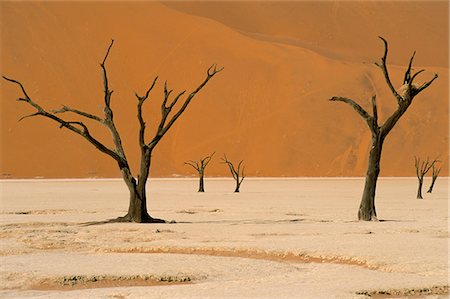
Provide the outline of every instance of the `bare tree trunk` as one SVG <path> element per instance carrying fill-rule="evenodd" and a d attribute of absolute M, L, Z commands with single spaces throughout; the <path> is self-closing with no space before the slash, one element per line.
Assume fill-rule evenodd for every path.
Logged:
<path fill-rule="evenodd" d="M 238 172 L 236 175 L 235 181 L 236 179 L 236 187 L 234 193 L 239 193 L 240 191 L 240 186 L 244 178 L 244 176 L 241 180 Z"/>
<path fill-rule="evenodd" d="M 363 193 L 362 198 L 358 212 L 358 219 L 366 221 L 377 221 L 377 215 L 375 207 L 375 201 L 376 187 L 378 178 L 380 171 L 380 164 L 382 148 L 382 141 L 379 135 L 372 136 L 372 147 L 369 154 L 368 170 L 367 171 L 364 189 Z"/>
<path fill-rule="evenodd" d="M 239 193 L 240 191 L 240 182 L 239 184 L 237 180 L 236 182 L 236 187 L 234 193 Z"/>
<path fill-rule="evenodd" d="M 151 162 L 151 152 L 148 150 L 142 152 L 140 174 L 138 177 L 138 181 L 133 177 L 129 168 L 124 168 L 121 170 L 123 179 L 129 190 L 129 206 L 127 214 L 125 216 L 118 218 L 122 221 L 141 223 L 164 223 L 164 220 L 151 217 L 148 212 L 147 208 L 146 187 L 146 183 L 148 179 Z"/>
<path fill-rule="evenodd" d="M 423 179 L 419 179 L 418 189 L 417 194 L 417 199 L 423 199 L 422 193 Z"/>
<path fill-rule="evenodd" d="M 437 179 L 437 177 L 433 177 L 432 182 L 427 192 L 428 193 L 432 193 L 436 179 Z"/>
<path fill-rule="evenodd" d="M 204 173 L 203 171 L 199 173 L 199 188 L 198 192 L 205 192 L 204 187 Z"/>

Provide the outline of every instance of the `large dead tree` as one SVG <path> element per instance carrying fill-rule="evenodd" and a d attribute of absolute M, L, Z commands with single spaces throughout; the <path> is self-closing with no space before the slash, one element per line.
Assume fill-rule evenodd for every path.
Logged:
<path fill-rule="evenodd" d="M 421 92 L 431 85 L 438 76 L 437 74 L 430 80 L 420 84 L 415 84 L 414 80 L 425 70 L 423 69 L 413 73 L 412 67 L 415 51 L 410 59 L 408 68 L 405 72 L 402 87 L 397 91 L 391 81 L 386 63 L 388 52 L 388 43 L 384 38 L 380 37 L 384 44 L 384 54 L 381 59 L 381 63 L 375 63 L 381 70 L 384 76 L 386 82 L 397 102 L 397 108 L 386 120 L 383 124 L 379 124 L 376 95 L 373 95 L 371 100 L 372 108 L 372 115 L 364 109 L 355 101 L 345 97 L 334 97 L 329 100 L 343 102 L 349 105 L 364 119 L 368 126 L 372 135 L 372 140 L 364 189 L 360 206 L 358 212 L 358 219 L 368 221 L 377 220 L 377 215 L 375 207 L 375 197 L 377 181 L 380 171 L 380 163 L 383 144 L 387 136 L 412 103 L 414 98 Z"/>
<path fill-rule="evenodd" d="M 245 175 L 244 171 L 245 167 L 243 165 L 243 160 L 241 160 L 238 164 L 237 168 L 235 168 L 234 164 L 230 161 L 227 158 L 225 154 L 222 159 L 222 163 L 227 165 L 229 168 L 230 172 L 232 176 L 236 182 L 236 187 L 234 192 L 236 193 L 240 192 L 240 188 L 241 184 L 245 177 Z"/>
<path fill-rule="evenodd" d="M 200 161 L 193 161 L 191 160 L 184 163 L 194 168 L 197 172 L 199 177 L 199 187 L 198 192 L 205 192 L 204 187 L 204 178 L 205 170 L 207 166 L 211 160 L 214 153 L 212 153 L 212 154 L 199 160 Z"/>
<path fill-rule="evenodd" d="M 425 161 L 421 161 L 421 159 L 420 158 L 415 156 L 414 159 L 415 159 L 415 163 L 416 175 L 418 179 L 418 184 L 417 199 L 423 199 L 422 193 L 422 189 L 424 177 L 435 164 L 439 160 L 435 159 L 431 162 L 428 157 Z"/>
<path fill-rule="evenodd" d="M 435 183 L 439 174 L 440 174 L 441 169 L 439 166 L 439 168 L 434 164 L 433 163 L 432 170 L 432 181 L 430 186 L 427 192 L 428 193 L 432 193 Z"/>
<path fill-rule="evenodd" d="M 2 76 L 8 81 L 18 85 L 23 95 L 18 100 L 26 103 L 37 109 L 35 113 L 21 118 L 21 120 L 29 117 L 40 116 L 47 118 L 59 123 L 60 128 L 65 128 L 82 137 L 103 153 L 109 156 L 118 164 L 122 177 L 130 192 L 128 212 L 125 216 L 119 218 L 115 221 L 145 223 L 164 222 L 164 220 L 154 218 L 150 216 L 147 209 L 146 183 L 149 177 L 149 172 L 151 164 L 152 152 L 173 125 L 186 109 L 196 95 L 209 81 L 213 77 L 223 69 L 212 65 L 207 71 L 206 77 L 200 85 L 187 96 L 185 96 L 186 90 L 179 93 L 169 101 L 172 90 L 168 90 L 166 81 L 164 88 L 164 98 L 161 104 L 161 118 L 153 136 L 150 140 L 146 140 L 146 124 L 143 117 L 143 105 L 148 98 L 157 81 L 158 77 L 155 78 L 143 95 L 135 94 L 137 101 L 137 116 L 140 126 L 138 137 L 141 155 L 139 171 L 135 178 L 132 173 L 119 133 L 114 120 L 114 114 L 110 104 L 113 92 L 110 88 L 107 74 L 106 61 L 115 40 L 112 40 L 100 65 L 103 78 L 104 101 L 103 116 L 99 116 L 66 106 L 56 110 L 47 110 L 42 107 L 27 93 L 23 84 L 19 81 Z M 69 121 L 57 116 L 68 112 L 95 121 L 105 126 L 110 131 L 114 145 L 113 149 L 108 147 L 93 135 L 86 124 L 81 121 Z M 175 106 L 183 96 L 184 98 L 179 105 Z"/>

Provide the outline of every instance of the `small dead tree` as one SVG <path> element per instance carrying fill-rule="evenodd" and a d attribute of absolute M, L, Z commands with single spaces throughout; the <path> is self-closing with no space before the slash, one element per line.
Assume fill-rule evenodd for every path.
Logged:
<path fill-rule="evenodd" d="M 377 220 L 377 215 L 375 207 L 375 197 L 377 181 L 380 171 L 380 163 L 383 144 L 387 136 L 412 103 L 413 99 L 421 92 L 431 85 L 438 76 L 437 74 L 430 80 L 420 84 L 414 84 L 414 80 L 424 71 L 424 68 L 414 73 L 412 71 L 412 65 L 415 53 L 411 56 L 408 67 L 404 75 L 403 86 L 397 91 L 394 87 L 389 75 L 386 63 L 388 52 L 388 43 L 384 38 L 380 37 L 384 44 L 384 54 L 381 59 L 381 63 L 375 63 L 381 70 L 384 76 L 386 82 L 397 102 L 397 109 L 387 119 L 381 126 L 378 121 L 378 112 L 377 108 L 376 95 L 373 95 L 371 100 L 372 106 L 372 116 L 369 113 L 353 100 L 345 97 L 332 97 L 329 101 L 338 101 L 343 102 L 349 105 L 364 119 L 368 126 L 372 135 L 371 149 L 369 155 L 368 168 L 361 203 L 358 212 L 358 219 L 366 221 Z"/>
<path fill-rule="evenodd" d="M 441 168 L 437 168 L 435 164 L 433 164 L 432 169 L 432 182 L 427 192 L 428 193 L 432 193 L 435 182 L 439 174 L 440 174 Z"/>
<path fill-rule="evenodd" d="M 127 214 L 111 221 L 124 222 L 150 223 L 166 221 L 151 217 L 147 210 L 147 204 L 146 183 L 149 177 L 149 172 L 151 164 L 152 152 L 169 130 L 183 113 L 196 95 L 216 74 L 222 70 L 213 65 L 207 70 L 206 78 L 176 107 L 177 102 L 184 96 L 186 90 L 179 93 L 169 101 L 172 90 L 168 90 L 166 81 L 164 88 L 164 98 L 161 104 L 161 117 L 159 121 L 159 125 L 155 131 L 154 136 L 148 141 L 145 137 L 146 124 L 143 117 L 143 104 L 148 98 L 157 81 L 158 77 L 156 77 L 142 96 L 135 94 L 137 101 L 137 117 L 140 127 L 138 136 L 141 155 L 139 171 L 135 178 L 132 173 L 119 133 L 114 120 L 114 115 L 110 105 L 113 92 L 110 88 L 107 74 L 106 61 L 114 42 L 112 40 L 100 65 L 103 78 L 104 100 L 103 117 L 65 106 L 57 110 L 47 110 L 42 107 L 27 93 L 23 84 L 19 81 L 2 76 L 4 79 L 19 86 L 23 95 L 18 101 L 24 102 L 36 109 L 35 113 L 21 118 L 20 120 L 36 116 L 42 116 L 58 123 L 60 128 L 65 128 L 82 137 L 103 153 L 111 157 L 118 165 L 123 179 L 129 190 L 129 205 Z M 69 112 L 106 126 L 111 133 L 114 147 L 110 148 L 93 136 L 87 125 L 81 121 L 67 121 L 57 115 Z"/>
<path fill-rule="evenodd" d="M 236 193 L 240 192 L 240 186 L 245 177 L 245 175 L 244 171 L 245 167 L 243 165 L 243 160 L 242 160 L 238 163 L 237 170 L 234 165 L 234 164 L 227 159 L 226 155 L 224 155 L 223 159 L 222 157 L 223 164 L 227 164 L 231 173 L 233 177 L 236 182 L 236 187 L 234 192 Z M 242 170 L 241 168 L 242 165 Z"/>
<path fill-rule="evenodd" d="M 422 162 L 420 158 L 415 156 L 414 159 L 415 159 L 415 163 L 416 175 L 418 179 L 418 183 L 417 199 L 423 199 L 422 192 L 423 181 L 424 177 L 428 172 L 434 165 L 434 164 L 439 161 L 435 159 L 433 161 L 429 161 L 429 158 Z"/>
<path fill-rule="evenodd" d="M 205 169 L 211 160 L 214 154 L 214 151 L 212 154 L 206 157 L 201 159 L 198 161 L 193 161 L 191 160 L 184 163 L 194 168 L 198 173 L 199 177 L 199 187 L 198 192 L 205 192 L 204 187 L 204 179 Z"/>

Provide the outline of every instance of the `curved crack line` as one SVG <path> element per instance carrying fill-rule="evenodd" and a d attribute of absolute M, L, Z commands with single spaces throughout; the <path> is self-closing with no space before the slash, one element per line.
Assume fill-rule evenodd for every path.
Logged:
<path fill-rule="evenodd" d="M 272 251 L 267 251 L 256 249 L 228 248 L 211 248 L 189 247 L 159 247 L 141 248 L 136 247 L 134 248 L 114 248 L 103 250 L 102 251 L 113 253 L 137 253 L 160 254 L 179 254 L 200 255 L 221 257 L 245 258 L 278 262 L 299 263 L 309 263 L 332 264 L 336 264 L 361 267 L 366 269 L 375 270 L 383 270 L 380 266 L 368 262 L 364 260 L 339 256 L 314 256 L 303 253 Z"/>

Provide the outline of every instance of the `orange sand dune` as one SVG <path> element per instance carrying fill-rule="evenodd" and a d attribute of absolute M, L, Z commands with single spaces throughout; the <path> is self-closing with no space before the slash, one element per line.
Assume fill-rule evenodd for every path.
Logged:
<path fill-rule="evenodd" d="M 448 26 L 447 3 L 405 3 L 405 11 L 389 2 L 364 4 L 334 3 L 335 14 L 342 19 L 347 11 L 349 17 L 341 27 L 330 19 L 328 9 L 305 3 L 281 4 L 277 8 L 261 3 L 253 11 L 248 3 L 233 3 L 225 20 L 217 18 L 217 7 L 207 8 L 213 4 L 201 2 L 188 9 L 179 3 L 123 2 L 49 2 L 45 3 L 1 2 L 2 31 L 1 56 L 2 74 L 21 80 L 26 86 L 31 97 L 50 110 L 63 104 L 102 115 L 102 80 L 99 64 L 112 37 L 116 42 L 107 61 L 116 119 L 129 158 L 136 170 L 138 159 L 136 105 L 135 92 L 142 94 L 156 75 L 160 78 L 144 113 L 149 126 L 157 124 L 164 79 L 176 91 L 191 90 L 203 80 L 207 68 L 214 63 L 226 67 L 202 91 L 156 150 L 152 170 L 153 176 L 190 175 L 193 170 L 182 163 L 187 160 L 197 159 L 215 151 L 216 156 L 208 170 L 208 175 L 219 176 L 228 175 L 226 167 L 220 163 L 219 157 L 224 153 L 232 160 L 245 160 L 247 176 L 361 176 L 365 172 L 370 136 L 365 124 L 349 106 L 326 101 L 332 96 L 339 95 L 356 98 L 366 108 L 372 94 L 377 94 L 383 120 L 395 109 L 395 101 L 387 88 L 381 73 L 372 62 L 380 58 L 383 49 L 375 30 L 383 24 L 380 31 L 390 41 L 393 64 L 406 64 L 413 50 L 417 50 L 417 65 L 428 70 L 419 80 L 429 79 L 435 71 L 441 76 L 431 87 L 418 96 L 410 109 L 392 132 L 385 145 L 381 174 L 385 176 L 414 176 L 413 155 L 438 157 L 448 165 L 448 56 Z M 0 172 L 3 177 L 23 178 L 36 177 L 116 177 L 120 175 L 114 162 L 94 149 L 85 141 L 45 119 L 34 118 L 16 122 L 20 117 L 33 111 L 25 104 L 14 101 L 20 94 L 18 88 L 1 80 L 1 159 Z M 404 67 L 391 66 L 391 77 L 398 87 L 402 79 Z M 92 131 L 110 146 L 109 133 L 103 128 L 94 126 Z M 247 12 L 245 22 L 235 11 L 240 8 Z M 373 13 L 374 8 L 384 10 L 382 15 Z M 407 26 L 386 22 L 394 19 Z M 287 10 L 293 15 L 285 18 L 282 13 Z M 423 23 L 414 21 L 419 16 L 424 17 Z M 449 175 L 446 167 L 441 175 Z"/>

